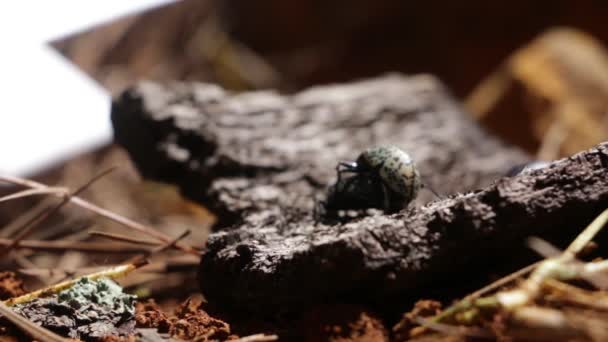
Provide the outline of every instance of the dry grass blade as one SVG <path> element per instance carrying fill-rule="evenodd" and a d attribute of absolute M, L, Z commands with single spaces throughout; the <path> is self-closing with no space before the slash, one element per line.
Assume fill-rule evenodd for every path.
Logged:
<path fill-rule="evenodd" d="M 85 277 L 90 280 L 94 280 L 105 277 L 110 278 L 115 278 L 120 277 L 144 265 L 144 262 L 121 265 L 70 280 L 59 283 L 36 291 L 31 292 L 22 296 L 8 299 L 3 303 L 9 306 L 28 302 L 37 298 L 48 296 L 54 294 L 71 287 Z"/>
<path fill-rule="evenodd" d="M 120 224 L 131 229 L 144 233 L 157 239 L 162 242 L 167 243 L 172 241 L 171 237 L 152 228 L 100 207 L 73 194 L 72 196 L 66 197 L 68 201 L 79 206 Z M 4 182 L 28 187 L 36 189 L 44 189 L 49 186 L 33 181 L 12 176 L 0 175 L 0 182 Z M 175 247 L 180 249 L 185 252 L 195 255 L 200 255 L 200 252 L 193 247 L 181 244 L 175 244 Z M 54 192 L 50 194 L 58 195 Z"/>
<path fill-rule="evenodd" d="M 530 245 L 541 254 L 553 256 L 552 257 L 536 263 L 509 275 L 477 291 L 454 304 L 431 319 L 431 323 L 439 323 L 453 317 L 459 312 L 470 310 L 481 303 L 486 304 L 496 310 L 500 308 L 513 313 L 517 308 L 524 307 L 536 297 L 545 281 L 549 279 L 559 279 L 586 278 L 591 281 L 593 276 L 600 275 L 598 270 L 603 270 L 604 263 L 602 262 L 584 264 L 576 261 L 576 256 L 584 251 L 585 247 L 605 225 L 608 220 L 608 209 L 606 209 L 589 224 L 577 237 L 563 253 L 545 241 L 533 238 L 529 240 Z M 532 274 L 515 289 L 497 293 L 493 296 L 478 298 L 482 295 L 523 276 L 528 273 Z M 608 277 L 604 283 L 608 284 Z M 605 266 L 608 270 L 608 262 Z"/>
<path fill-rule="evenodd" d="M 67 194 L 62 201 L 49 210 L 41 213 L 33 217 L 20 227 L 18 234 L 10 245 L 0 251 L 0 256 L 4 255 L 17 246 L 21 240 L 28 236 L 36 226 L 58 211 L 62 207 L 69 202 L 71 197 L 76 195 L 82 192 L 96 181 L 114 170 L 114 168 L 111 168 L 97 175 L 80 187 L 72 194 Z"/>
<path fill-rule="evenodd" d="M 31 336 L 35 340 L 43 342 L 67 342 L 72 340 L 62 337 L 45 328 L 42 327 L 34 323 L 12 311 L 6 304 L 0 302 L 0 314 L 10 321 L 18 327 L 24 332 Z"/>
<path fill-rule="evenodd" d="M 576 238 L 568 247 L 565 251 L 556 257 L 545 259 L 520 286 L 518 289 L 507 291 L 497 294 L 497 298 L 504 309 L 511 311 L 523 307 L 539 295 L 541 289 L 544 282 L 548 279 L 570 279 L 582 275 L 581 268 L 573 264 L 576 259 L 577 254 L 583 251 L 585 246 L 595 237 L 604 226 L 608 220 L 608 209 L 606 209 L 589 224 Z M 553 247 L 539 239 L 535 243 L 542 251 L 548 251 L 550 255 L 555 252 Z"/>

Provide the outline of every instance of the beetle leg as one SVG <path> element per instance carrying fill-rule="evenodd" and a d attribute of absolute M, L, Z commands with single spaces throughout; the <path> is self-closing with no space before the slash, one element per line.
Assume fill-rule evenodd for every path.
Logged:
<path fill-rule="evenodd" d="M 327 213 L 327 202 L 323 200 L 319 200 L 313 197 L 314 202 L 313 211 L 313 219 L 315 224 L 318 224 Z"/>
<path fill-rule="evenodd" d="M 357 167 L 357 163 L 355 162 L 350 162 L 342 161 L 337 164 L 336 168 L 337 178 L 337 182 L 340 182 L 342 174 L 347 172 L 356 173 L 358 172 Z"/>
<path fill-rule="evenodd" d="M 381 186 L 383 197 L 383 204 L 384 210 L 385 212 L 389 212 L 391 210 L 390 205 L 390 198 L 388 190 L 385 184 L 381 182 L 380 184 Z"/>
<path fill-rule="evenodd" d="M 439 194 L 431 187 L 428 184 L 424 179 L 424 178 L 420 177 L 422 178 L 422 188 L 426 188 L 427 189 L 437 197 L 435 198 L 440 198 Z"/>
<path fill-rule="evenodd" d="M 440 198 L 439 194 L 431 187 L 427 184 L 423 184 L 423 187 L 428 189 L 429 191 L 433 193 L 436 198 Z"/>
<path fill-rule="evenodd" d="M 354 162 L 340 161 L 336 167 L 337 172 L 350 172 L 357 173 L 358 171 L 358 166 L 357 162 Z"/>
<path fill-rule="evenodd" d="M 357 162 L 353 161 L 348 162 L 346 161 L 342 161 L 338 163 L 337 168 L 343 167 L 345 171 L 357 172 L 358 165 Z"/>
<path fill-rule="evenodd" d="M 419 178 L 422 180 L 422 188 L 428 189 L 431 192 L 436 196 L 434 197 L 441 198 L 438 193 L 434 189 L 430 187 L 428 182 L 422 177 Z"/>

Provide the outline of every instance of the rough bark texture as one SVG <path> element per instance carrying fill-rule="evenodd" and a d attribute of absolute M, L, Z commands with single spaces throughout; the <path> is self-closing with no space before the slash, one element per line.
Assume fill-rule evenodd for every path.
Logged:
<path fill-rule="evenodd" d="M 223 226 L 253 215 L 251 224 L 262 223 L 260 215 L 299 223 L 311 211 L 314 195 L 324 194 L 326 188 L 335 178 L 335 164 L 341 160 L 354 160 L 360 152 L 369 146 L 386 143 L 396 144 L 412 155 L 426 183 L 441 194 L 448 194 L 477 188 L 487 185 L 515 164 L 526 161 L 527 157 L 516 149 L 508 148 L 479 129 L 449 96 L 438 81 L 429 76 L 404 77 L 397 74 L 350 84 L 312 88 L 292 96 L 282 96 L 271 91 L 231 94 L 213 85 L 197 83 L 178 83 L 170 84 L 144 83 L 126 92 L 113 105 L 112 118 L 117 142 L 126 147 L 144 177 L 162 180 L 178 184 L 185 194 L 204 203 L 219 214 Z M 427 192 L 420 195 L 419 204 L 428 202 L 433 196 Z M 286 216 L 285 210 L 293 214 L 295 209 L 299 209 L 294 220 Z"/>
<path fill-rule="evenodd" d="M 471 261 L 500 246 L 507 248 L 520 242 L 522 236 L 587 220 L 605 204 L 608 192 L 601 154 L 587 154 L 555 164 L 549 169 L 492 183 L 514 165 L 529 160 L 520 150 L 508 147 L 487 134 L 471 121 L 433 77 L 389 75 L 351 84 L 313 88 L 291 96 L 284 96 L 271 92 L 232 94 L 208 84 L 141 84 L 122 95 L 114 104 L 112 115 L 117 141 L 126 147 L 144 176 L 178 184 L 184 193 L 210 207 L 220 216 L 220 225 L 230 228 L 211 234 L 200 268 L 201 286 L 208 300 L 219 304 L 257 311 L 269 311 L 340 296 L 373 301 L 423 287 L 435 276 L 461 270 Z M 440 193 L 452 197 L 428 203 L 432 195 L 423 192 L 410 208 L 394 215 L 377 214 L 337 225 L 314 224 L 312 217 L 313 196 L 321 197 L 335 178 L 335 165 L 338 160 L 353 160 L 366 147 L 384 143 L 396 144 L 412 155 L 426 183 Z M 461 195 L 456 194 L 484 187 L 482 191 Z"/>

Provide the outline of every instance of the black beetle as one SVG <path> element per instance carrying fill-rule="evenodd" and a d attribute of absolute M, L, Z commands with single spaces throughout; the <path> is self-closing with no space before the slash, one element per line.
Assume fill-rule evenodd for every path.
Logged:
<path fill-rule="evenodd" d="M 404 208 L 416 197 L 422 185 L 421 178 L 413 160 L 407 153 L 395 146 L 385 145 L 370 148 L 361 153 L 355 162 L 341 162 L 336 166 L 337 180 L 328 190 L 326 200 L 319 202 L 315 209 L 315 217 L 324 216 L 328 213 L 340 210 L 382 209 L 386 212 L 394 212 Z M 350 172 L 351 176 L 343 177 Z"/>

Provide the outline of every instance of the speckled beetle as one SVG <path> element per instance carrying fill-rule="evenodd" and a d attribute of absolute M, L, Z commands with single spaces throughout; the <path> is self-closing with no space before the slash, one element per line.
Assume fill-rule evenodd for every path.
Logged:
<path fill-rule="evenodd" d="M 372 208 L 381 209 L 387 212 L 393 212 L 405 208 L 417 195 L 422 186 L 421 177 L 411 157 L 405 152 L 394 146 L 377 146 L 366 150 L 353 162 L 340 162 L 337 166 L 337 182 L 329 188 L 326 201 L 320 203 L 320 208 L 315 208 L 317 212 L 326 213 L 338 210 L 355 209 L 367 209 Z M 352 173 L 351 177 L 343 177 L 348 173 Z"/>

